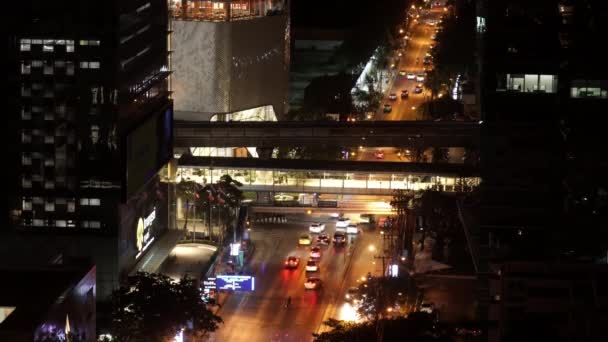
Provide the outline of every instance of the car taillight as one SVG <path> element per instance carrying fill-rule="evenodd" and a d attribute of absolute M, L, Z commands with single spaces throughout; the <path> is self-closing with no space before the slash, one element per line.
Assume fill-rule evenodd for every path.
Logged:
<path fill-rule="evenodd" d="M 288 263 L 288 261 L 285 261 L 284 264 L 287 265 Z"/>

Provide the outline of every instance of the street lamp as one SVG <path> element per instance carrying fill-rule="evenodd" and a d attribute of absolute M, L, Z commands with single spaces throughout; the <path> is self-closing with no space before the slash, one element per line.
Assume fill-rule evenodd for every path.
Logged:
<path fill-rule="evenodd" d="M 369 244 L 368 249 L 370 252 L 374 252 L 376 249 L 374 245 L 370 245 Z"/>

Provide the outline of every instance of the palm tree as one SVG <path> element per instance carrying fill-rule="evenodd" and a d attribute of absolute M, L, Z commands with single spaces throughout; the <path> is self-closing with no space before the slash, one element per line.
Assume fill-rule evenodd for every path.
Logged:
<path fill-rule="evenodd" d="M 212 228 L 211 215 L 214 209 L 217 211 L 218 225 L 220 227 L 220 239 L 223 243 L 224 232 L 226 227 L 226 223 L 233 218 L 232 214 L 240 205 L 244 193 L 238 188 L 243 184 L 234 179 L 229 175 L 222 175 L 217 184 L 207 184 L 199 190 L 198 204 L 201 208 L 203 212 L 207 213 L 207 219 L 210 238 L 212 235 L 211 226 Z"/>
<path fill-rule="evenodd" d="M 195 182 L 190 180 L 186 180 L 182 179 L 177 185 L 177 196 L 185 200 L 186 204 L 186 208 L 184 214 L 185 219 L 184 228 L 186 231 L 188 223 L 188 213 L 190 209 L 190 204 L 194 202 L 196 198 L 200 185 Z"/>

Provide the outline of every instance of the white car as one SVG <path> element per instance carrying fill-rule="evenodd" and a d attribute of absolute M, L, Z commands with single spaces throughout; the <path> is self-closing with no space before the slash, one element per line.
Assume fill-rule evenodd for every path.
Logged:
<path fill-rule="evenodd" d="M 416 81 L 419 82 L 423 82 L 425 78 L 425 75 L 423 74 L 418 74 L 416 77 Z"/>
<path fill-rule="evenodd" d="M 312 223 L 309 227 L 309 231 L 312 233 L 320 233 L 324 231 L 325 229 L 325 225 L 322 223 Z"/>
<path fill-rule="evenodd" d="M 433 303 L 427 303 L 425 302 L 421 304 L 420 308 L 420 312 L 425 312 L 431 314 L 432 314 L 434 310 L 434 306 Z"/>
<path fill-rule="evenodd" d="M 341 219 L 340 217 L 336 223 L 336 227 L 337 229 L 340 228 L 345 229 L 350 223 L 350 219 L 345 217 L 342 217 Z"/>
<path fill-rule="evenodd" d="M 416 75 L 412 73 L 408 73 L 407 75 L 407 79 L 410 80 L 414 80 L 416 77 Z"/>
<path fill-rule="evenodd" d="M 304 285 L 306 290 L 315 290 L 320 288 L 321 286 L 321 278 L 311 277 L 309 278 L 308 278 Z"/>
<path fill-rule="evenodd" d="M 349 224 L 346 228 L 346 233 L 349 234 L 358 234 L 358 228 L 356 224 Z"/>
<path fill-rule="evenodd" d="M 315 272 L 319 271 L 318 263 L 317 262 L 313 260 L 309 260 L 307 263 L 306 268 L 306 272 Z"/>

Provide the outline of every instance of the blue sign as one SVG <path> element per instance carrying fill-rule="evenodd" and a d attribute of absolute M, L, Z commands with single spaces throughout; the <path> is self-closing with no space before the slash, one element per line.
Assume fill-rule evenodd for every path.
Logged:
<path fill-rule="evenodd" d="M 247 291 L 255 291 L 255 278 L 251 276 L 247 275 L 217 275 L 216 278 L 217 289 L 222 290 Z"/>

